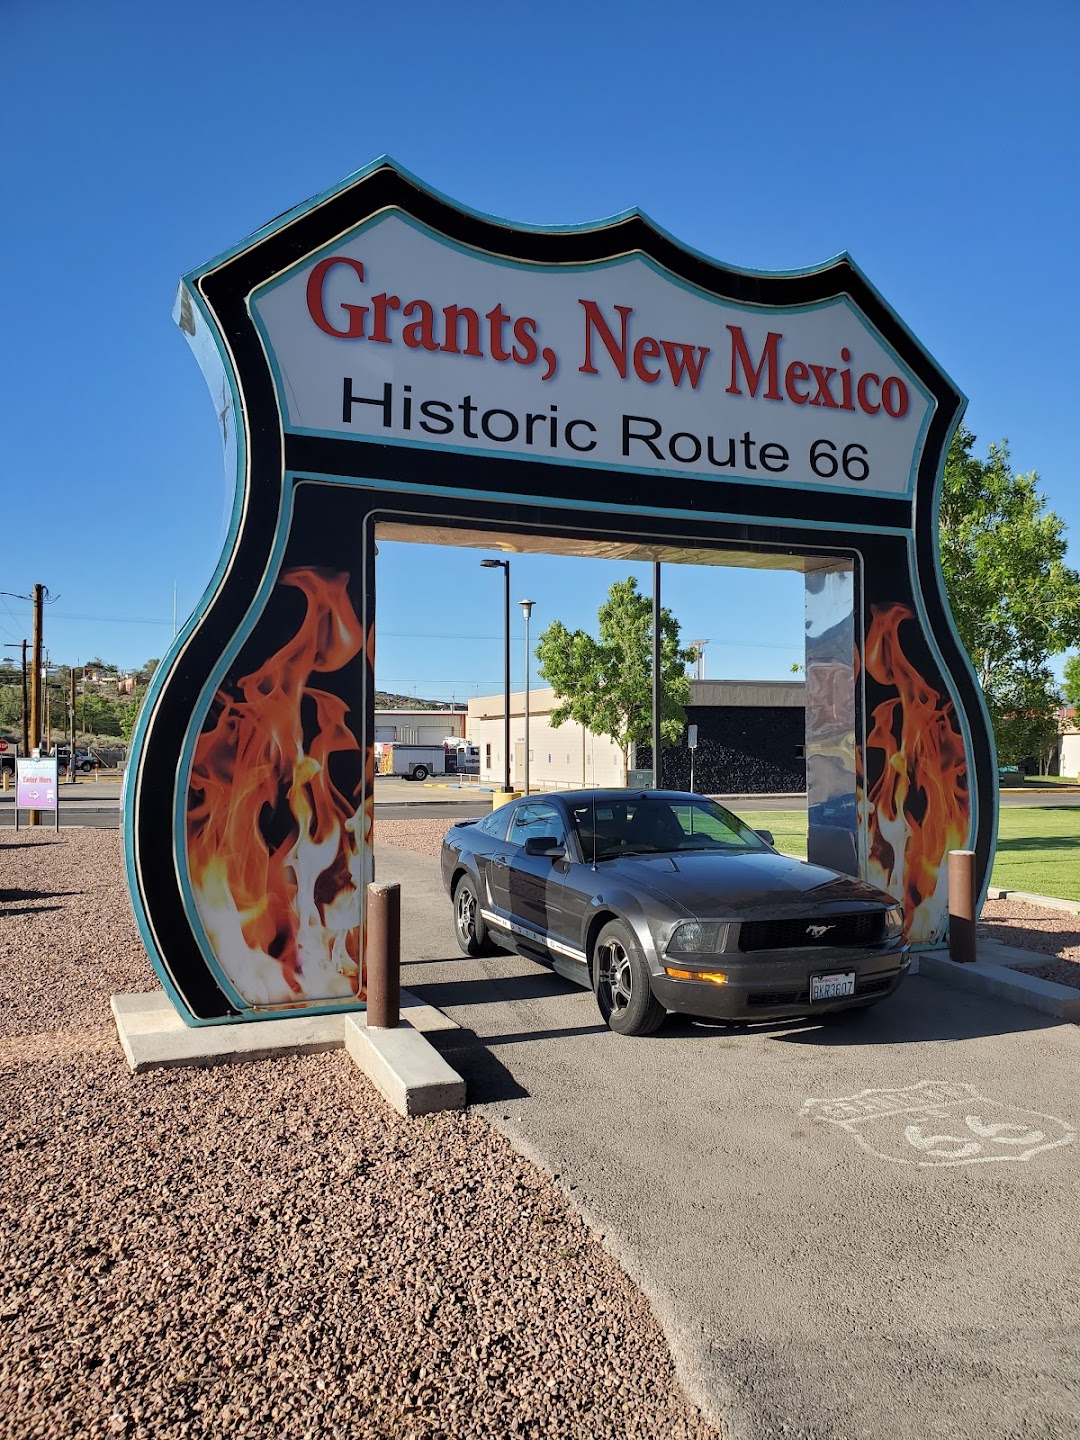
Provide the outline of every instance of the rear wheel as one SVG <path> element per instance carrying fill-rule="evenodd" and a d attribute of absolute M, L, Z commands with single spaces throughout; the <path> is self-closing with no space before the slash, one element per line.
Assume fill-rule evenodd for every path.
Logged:
<path fill-rule="evenodd" d="M 411 778 L 417 781 L 423 781 L 427 779 L 429 774 L 428 768 L 422 765 L 416 765 L 413 769 Z"/>
<path fill-rule="evenodd" d="M 621 921 L 611 921 L 600 931 L 595 944 L 592 963 L 594 993 L 602 1016 L 610 1029 L 621 1035 L 634 1036 L 651 1034 L 659 1028 L 666 1016 L 665 1008 L 652 994 L 647 964 L 630 927 Z"/>
<path fill-rule="evenodd" d="M 466 955 L 474 958 L 491 952 L 493 948 L 486 923 L 481 915 L 479 903 L 472 880 L 464 875 L 456 884 L 453 894 L 455 936 L 460 949 Z"/>

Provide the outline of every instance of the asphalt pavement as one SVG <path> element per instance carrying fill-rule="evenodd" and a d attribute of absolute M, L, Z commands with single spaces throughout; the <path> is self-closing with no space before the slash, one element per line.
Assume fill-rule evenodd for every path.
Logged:
<path fill-rule="evenodd" d="M 491 811 L 491 792 L 467 785 L 422 785 L 395 777 L 377 777 L 375 797 L 376 811 L 387 818 L 406 818 L 419 815 L 446 816 L 448 826 L 455 819 L 476 817 Z M 65 781 L 60 786 L 61 824 L 115 829 L 120 823 L 119 803 L 120 780 L 111 776 L 103 778 L 79 778 L 73 786 Z M 1001 792 L 1002 806 L 1080 806 L 1080 791 L 1061 793 L 1050 791 Z M 724 803 L 734 810 L 777 811 L 805 809 L 805 795 L 724 797 Z M 14 824 L 14 788 L 0 794 L 0 828 Z M 51 813 L 44 823 L 53 824 Z"/>
<path fill-rule="evenodd" d="M 533 963 L 505 955 L 473 962 L 458 955 L 435 860 L 387 845 L 377 852 L 377 877 L 403 884 L 403 984 L 450 1014 L 464 1029 L 431 1038 L 467 1080 L 470 1098 L 521 1150 L 554 1174 L 649 1297 L 671 1341 L 684 1386 L 740 1440 L 992 1440 L 1076 1435 L 1080 1386 L 1080 1241 L 1073 1221 L 1080 1176 L 1080 1031 L 1001 1002 L 976 998 L 917 975 L 893 999 L 854 1024 L 735 1028 L 673 1020 L 655 1037 L 625 1040 L 605 1030 L 591 996 Z"/>

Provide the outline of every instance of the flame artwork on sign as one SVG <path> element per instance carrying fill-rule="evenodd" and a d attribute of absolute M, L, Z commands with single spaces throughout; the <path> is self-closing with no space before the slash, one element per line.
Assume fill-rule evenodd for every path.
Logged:
<path fill-rule="evenodd" d="M 196 746 L 188 788 L 187 857 L 197 911 L 211 944 L 233 986 L 250 1005 L 301 1005 L 306 1002 L 363 998 L 361 918 L 365 856 L 370 850 L 371 813 L 360 801 L 370 783 L 347 795 L 335 784 L 334 766 L 351 755 L 354 764 L 340 767 L 355 778 L 361 746 L 348 723 L 349 704 L 320 680 L 348 666 L 366 649 L 364 632 L 347 591 L 348 575 L 314 568 L 284 570 L 277 585 L 300 591 L 307 607 L 296 633 L 256 670 L 218 688 Z"/>
<path fill-rule="evenodd" d="M 866 750 L 883 752 L 879 773 L 871 780 L 863 801 L 868 837 L 868 879 L 903 902 L 907 937 L 915 944 L 933 944 L 942 938 L 947 922 L 947 853 L 967 844 L 971 810 L 965 749 L 954 704 L 921 674 L 903 647 L 902 627 L 907 620 L 918 624 L 914 612 L 904 604 L 873 605 L 863 661 L 867 675 L 880 685 L 896 691 L 895 697 L 879 703 L 872 713 Z"/>

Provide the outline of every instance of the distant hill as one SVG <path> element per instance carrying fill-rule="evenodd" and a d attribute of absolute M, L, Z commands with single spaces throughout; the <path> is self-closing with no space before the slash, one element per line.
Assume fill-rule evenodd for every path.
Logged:
<path fill-rule="evenodd" d="M 442 710 L 451 708 L 450 703 L 444 700 L 435 700 L 406 695 L 388 693 L 377 689 L 375 695 L 375 708 L 393 710 Z"/>

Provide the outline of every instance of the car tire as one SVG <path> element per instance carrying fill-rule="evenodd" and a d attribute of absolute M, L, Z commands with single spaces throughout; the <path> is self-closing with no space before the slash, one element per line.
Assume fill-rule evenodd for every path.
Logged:
<path fill-rule="evenodd" d="M 666 1010 L 652 993 L 648 968 L 636 938 L 628 925 L 621 921 L 610 921 L 602 928 L 595 941 L 592 958 L 593 991 L 602 1017 L 611 1030 L 620 1035 L 639 1036 L 655 1033 L 666 1017 Z"/>
<path fill-rule="evenodd" d="M 463 876 L 454 887 L 453 896 L 454 931 L 459 949 L 467 956 L 474 958 L 490 953 L 494 948 L 490 939 L 487 925 L 480 912 L 480 906 L 473 881 L 467 876 Z"/>
<path fill-rule="evenodd" d="M 429 772 L 426 766 L 420 765 L 416 765 L 412 771 L 411 778 L 416 781 L 424 781 L 428 778 Z"/>
<path fill-rule="evenodd" d="M 84 773 L 90 773 L 93 768 L 92 762 L 85 761 L 80 763 L 78 768 Z"/>

